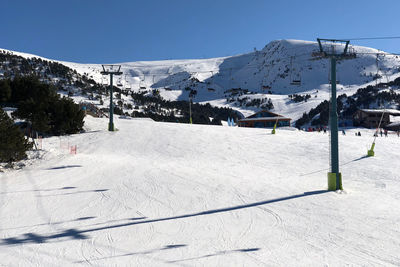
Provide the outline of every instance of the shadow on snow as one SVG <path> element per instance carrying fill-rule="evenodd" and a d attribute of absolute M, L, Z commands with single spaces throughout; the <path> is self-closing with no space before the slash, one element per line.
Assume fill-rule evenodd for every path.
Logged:
<path fill-rule="evenodd" d="M 244 249 L 228 250 L 220 251 L 216 253 L 212 254 L 208 254 L 203 256 L 188 258 L 179 260 L 171 261 L 166 262 L 168 263 L 175 263 L 185 261 L 193 260 L 210 257 L 222 255 L 235 253 L 240 252 L 245 253 L 252 252 L 260 250 L 260 248 L 247 248 L 249 249 Z"/>
<path fill-rule="evenodd" d="M 62 166 L 59 166 L 45 169 L 48 170 L 56 170 L 70 168 L 78 168 L 83 166 L 81 165 L 66 165 Z"/>
<path fill-rule="evenodd" d="M 25 226 L 21 226 L 10 228 L 0 228 L 1 231 L 7 230 L 11 230 L 24 228 L 33 227 L 45 226 L 52 225 L 58 225 L 62 224 L 67 223 L 78 221 L 81 221 L 93 219 L 97 218 L 93 216 L 88 216 L 86 217 L 82 217 L 70 220 L 45 223 L 38 224 Z"/>
<path fill-rule="evenodd" d="M 121 223 L 117 224 L 98 227 L 94 227 L 87 229 L 79 230 L 71 228 L 59 233 L 45 235 L 41 235 L 33 233 L 26 233 L 19 237 L 14 237 L 2 239 L 2 243 L 0 245 L 13 245 L 31 243 L 43 243 L 61 238 L 78 239 L 89 239 L 88 233 L 109 229 L 118 228 L 142 224 L 154 223 L 157 222 L 174 220 L 220 213 L 254 207 L 278 202 L 315 195 L 323 194 L 330 191 L 324 190 L 316 190 L 318 191 L 303 192 L 305 193 L 275 199 L 257 202 L 236 206 L 209 210 L 200 212 L 169 217 L 137 221 Z"/>
<path fill-rule="evenodd" d="M 47 192 L 52 191 L 65 190 L 76 189 L 76 187 L 72 187 L 69 186 L 65 187 L 52 189 L 48 189 L 34 190 L 23 190 L 19 191 L 5 192 L 0 192 L 0 194 L 11 194 L 18 193 L 35 192 Z"/>
<path fill-rule="evenodd" d="M 109 190 L 110 189 L 96 189 L 92 190 L 78 191 L 65 193 L 55 194 L 51 194 L 37 195 L 37 197 L 46 197 L 53 196 L 70 195 L 84 193 L 101 192 L 105 192 Z"/>
<path fill-rule="evenodd" d="M 162 248 L 149 250 L 136 252 L 120 254 L 121 255 L 116 255 L 105 257 L 98 258 L 86 260 L 78 261 L 73 262 L 75 263 L 83 263 L 95 261 L 104 260 L 113 258 L 130 256 L 139 255 L 144 255 L 149 254 L 160 251 L 166 250 L 180 248 L 188 246 L 185 244 L 175 244 L 173 245 L 167 245 L 163 247 Z"/>
<path fill-rule="evenodd" d="M 354 162 L 359 161 L 366 158 L 369 158 L 369 156 L 365 155 L 364 156 L 357 158 L 341 164 L 339 164 L 340 167 L 350 164 Z M 322 169 L 308 173 L 302 174 L 299 176 L 305 176 L 317 173 L 324 171 L 328 171 L 329 169 L 330 168 L 325 168 L 323 169 Z"/>

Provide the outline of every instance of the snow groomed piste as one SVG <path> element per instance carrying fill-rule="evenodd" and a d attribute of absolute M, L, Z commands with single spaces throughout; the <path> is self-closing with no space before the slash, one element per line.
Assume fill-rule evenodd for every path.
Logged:
<path fill-rule="evenodd" d="M 344 189 L 341 193 L 327 191 L 326 174 L 329 168 L 329 134 L 306 132 L 279 128 L 274 135 L 270 130 L 152 122 L 144 120 L 115 119 L 117 132 L 107 132 L 107 119 L 86 118 L 86 133 L 73 135 L 62 141 L 57 137 L 44 138 L 40 158 L 27 161 L 27 166 L 20 170 L 1 173 L 0 210 L 0 264 L 7 266 L 23 265 L 58 266 L 78 265 L 173 266 L 330 266 L 357 265 L 398 266 L 400 262 L 398 251 L 400 246 L 400 180 L 397 160 L 400 155 L 400 139 L 395 135 L 376 138 L 375 157 L 366 157 L 366 150 L 371 143 L 373 130 L 349 129 L 346 136 L 339 135 L 340 153 L 339 157 Z M 77 154 L 71 154 L 59 144 L 68 142 L 77 146 Z M 361 132 L 362 136 L 356 136 L 353 132 Z"/>

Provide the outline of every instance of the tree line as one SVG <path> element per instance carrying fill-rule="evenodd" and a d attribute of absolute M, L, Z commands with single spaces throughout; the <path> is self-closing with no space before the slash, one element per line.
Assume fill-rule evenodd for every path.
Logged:
<path fill-rule="evenodd" d="M 400 107 L 400 94 L 395 92 L 393 89 L 387 89 L 393 87 L 400 87 L 400 77 L 388 83 L 382 83 L 375 85 L 370 85 L 364 88 L 358 89 L 356 93 L 350 96 L 343 94 L 337 97 L 337 112 L 339 116 L 339 119 L 352 119 L 353 114 L 359 109 L 365 108 L 365 109 L 377 107 L 383 107 L 389 104 L 398 108 Z M 296 121 L 295 126 L 299 128 L 308 123 L 314 126 L 321 125 L 327 125 L 329 120 L 329 101 L 325 100 L 316 107 L 311 109 L 309 112 L 305 112 L 301 118 Z"/>
<path fill-rule="evenodd" d="M 23 120 L 29 125 L 30 130 L 38 133 L 43 136 L 71 134 L 82 131 L 83 125 L 84 112 L 80 109 L 79 105 L 75 104 L 71 99 L 59 96 L 56 89 L 53 85 L 42 82 L 35 76 L 27 76 L 21 77 L 17 76 L 11 80 L 11 78 L 0 80 L 0 101 L 1 106 L 12 106 L 18 108 L 12 114 L 13 117 Z M 0 162 L 9 161 L 13 161 L 21 159 L 26 155 L 25 151 L 30 148 L 25 138 L 21 138 L 21 133 L 16 133 L 18 128 L 1 108 L 0 134 L 2 137 L 0 144 L 2 152 L 0 158 Z"/>
<path fill-rule="evenodd" d="M 152 96 L 144 93 L 136 93 L 132 92 L 131 95 L 134 102 L 138 105 L 145 106 L 144 112 L 133 111 L 130 115 L 133 117 L 149 117 L 157 121 L 173 122 L 188 123 L 190 114 L 188 101 L 166 101 L 156 94 Z M 198 124 L 203 124 L 222 125 L 221 121 L 225 120 L 229 117 L 235 120 L 242 118 L 242 114 L 239 113 L 230 108 L 220 107 L 213 107 L 208 103 L 204 104 L 194 103 L 190 103 L 193 123 Z"/>

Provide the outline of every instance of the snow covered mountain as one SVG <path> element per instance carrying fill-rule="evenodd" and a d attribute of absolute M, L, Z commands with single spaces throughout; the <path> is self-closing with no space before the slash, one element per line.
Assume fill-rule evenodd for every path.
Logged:
<path fill-rule="evenodd" d="M 190 60 L 173 60 L 146 62 L 138 62 L 120 63 L 125 75 L 122 82 L 130 85 L 133 90 L 138 90 L 142 87 L 164 90 L 166 88 L 178 91 L 173 93 L 162 93 L 171 99 L 186 98 L 181 92 L 187 86 L 193 85 L 199 90 L 198 101 L 213 100 L 219 96 L 223 96 L 223 92 L 232 88 L 238 88 L 247 89 L 252 92 L 263 93 L 270 91 L 275 94 L 290 94 L 304 92 L 320 88 L 329 83 L 329 63 L 328 59 L 316 60 L 312 57 L 312 53 L 319 51 L 317 42 L 293 40 L 278 40 L 270 43 L 261 50 L 241 55 L 221 58 Z M 358 56 L 352 60 L 344 60 L 338 64 L 338 81 L 344 86 L 361 85 L 372 81 L 377 74 L 390 80 L 393 74 L 399 73 L 400 61 L 399 56 L 392 56 L 376 49 L 357 46 L 351 46 L 351 50 Z M 91 64 L 81 64 L 62 62 L 81 73 L 90 73 L 97 81 L 101 81 L 100 66 Z M 379 71 L 377 72 L 376 56 L 377 52 L 382 54 L 378 59 L 378 65 Z M 216 90 L 206 90 L 211 88 Z"/>
<path fill-rule="evenodd" d="M 220 106 L 228 106 L 240 111 L 246 116 L 252 113 L 260 107 L 239 103 L 240 98 L 245 97 L 249 100 L 266 97 L 271 98 L 274 105 L 274 111 L 296 119 L 300 117 L 302 113 L 317 105 L 322 101 L 329 98 L 329 79 L 330 65 L 328 60 L 314 57 L 314 53 L 319 51 L 318 42 L 294 40 L 277 40 L 269 43 L 262 50 L 235 56 L 208 59 L 155 61 L 147 62 L 131 62 L 121 63 L 123 75 L 114 82 L 118 87 L 137 92 L 151 92 L 156 89 L 165 100 L 188 100 L 190 90 L 196 90 L 195 102 L 208 102 L 213 105 Z M 400 57 L 376 49 L 358 46 L 350 46 L 350 52 L 355 54 L 355 59 L 339 61 L 337 67 L 338 93 L 352 94 L 359 88 L 378 81 L 383 82 L 391 81 L 400 76 Z M 59 61 L 61 63 L 75 70 L 82 75 L 86 75 L 99 83 L 108 84 L 108 78 L 101 76 L 101 64 L 83 64 Z M 313 98 L 309 102 L 295 103 L 287 96 L 290 94 L 311 94 Z M 24 57 L 37 57 L 29 54 L 13 52 Z M 334 47 L 338 50 L 343 49 L 339 43 Z"/>

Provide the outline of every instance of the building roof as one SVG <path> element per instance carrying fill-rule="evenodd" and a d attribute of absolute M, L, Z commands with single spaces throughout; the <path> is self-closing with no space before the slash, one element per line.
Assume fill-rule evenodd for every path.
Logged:
<path fill-rule="evenodd" d="M 284 117 L 280 115 L 272 112 L 268 110 L 261 110 L 247 117 L 248 118 L 255 118 L 259 117 L 256 115 L 264 113 L 265 114 L 269 114 L 269 116 L 262 116 L 265 117 Z"/>
<path fill-rule="evenodd" d="M 386 127 L 391 127 L 400 126 L 400 122 L 393 122 L 391 123 L 386 125 Z"/>
<path fill-rule="evenodd" d="M 396 116 L 400 116 L 400 110 L 392 109 L 360 109 L 360 111 L 362 111 L 366 113 L 373 113 L 377 114 L 375 113 L 382 114 L 384 112 L 388 114 Z"/>
<path fill-rule="evenodd" d="M 267 110 L 262 110 L 258 112 L 257 112 L 246 118 L 239 120 L 239 122 L 254 121 L 268 121 L 287 120 L 292 120 L 289 118 L 287 118 L 281 115 L 271 112 Z"/>
<path fill-rule="evenodd" d="M 281 116 L 277 116 L 273 117 L 264 117 L 254 118 L 250 118 L 250 117 L 239 120 L 239 122 L 250 121 L 268 121 L 285 120 L 290 120 L 292 119 Z"/>

